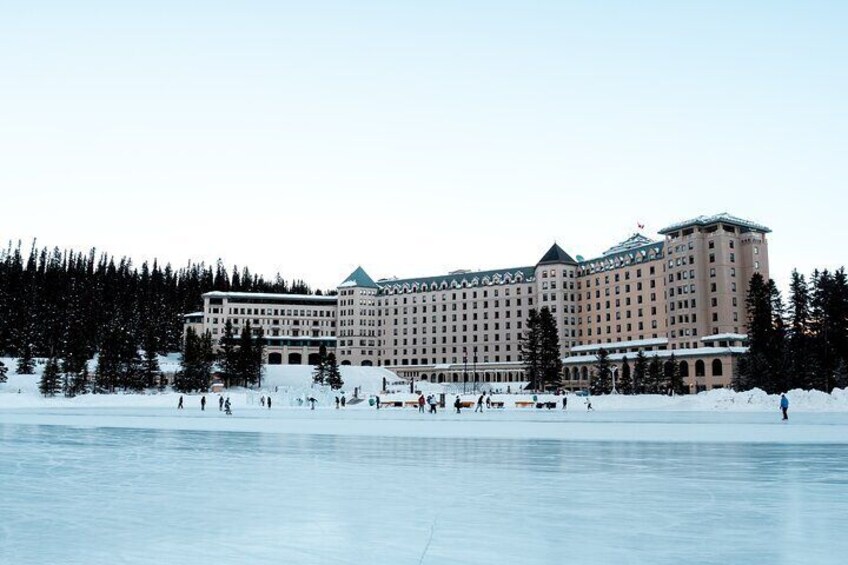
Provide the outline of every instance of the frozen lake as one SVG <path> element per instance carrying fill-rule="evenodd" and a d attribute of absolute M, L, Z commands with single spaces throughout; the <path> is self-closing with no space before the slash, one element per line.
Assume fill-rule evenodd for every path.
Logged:
<path fill-rule="evenodd" d="M 431 563 L 843 563 L 848 549 L 848 455 L 846 414 L 801 414 L 791 425 L 826 436 L 812 443 L 727 441 L 733 428 L 744 441 L 747 429 L 786 430 L 771 414 L 636 413 L 602 415 L 493 412 L 472 423 L 472 415 L 440 415 L 437 423 L 412 412 L 250 411 L 225 420 L 216 412 L 175 414 L 171 409 L 87 409 L 0 412 L 0 564 L 110 563 Z M 585 427 L 573 440 L 550 431 L 566 426 Z M 507 430 L 519 430 L 525 439 L 513 438 Z M 633 430 L 649 436 L 630 440 Z"/>

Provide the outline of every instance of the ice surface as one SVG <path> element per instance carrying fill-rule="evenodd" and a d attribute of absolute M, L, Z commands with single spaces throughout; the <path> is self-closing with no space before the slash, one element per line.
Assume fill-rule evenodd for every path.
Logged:
<path fill-rule="evenodd" d="M 209 410 L 200 412 L 198 395 L 184 395 L 186 410 L 176 410 L 178 393 L 93 395 L 44 398 L 37 393 L 38 376 L 12 375 L 0 388 L 0 565 L 56 564 L 171 563 L 529 564 L 844 563 L 848 546 L 848 391 L 790 391 L 790 421 L 781 422 L 777 397 L 755 390 L 739 394 L 723 389 L 680 398 L 656 395 L 591 397 L 594 411 L 587 411 L 587 399 L 570 395 L 567 412 L 560 409 L 562 397 L 539 395 L 538 400 L 557 400 L 556 411 L 515 406 L 533 395 L 493 395 L 505 409 L 419 414 L 415 408 L 373 408 L 366 402 L 334 410 L 334 392 L 311 385 L 310 367 L 270 367 L 261 390 L 228 390 L 235 413 L 229 418 L 217 410 L 217 395 L 207 394 Z M 368 397 L 394 376 L 380 368 L 342 368 L 348 400 L 355 385 Z M 383 401 L 417 399 L 403 383 Z M 314 412 L 302 405 L 306 395 L 320 400 Z M 261 394 L 274 399 L 271 411 L 259 405 Z"/>
<path fill-rule="evenodd" d="M 790 423 L 781 423 L 773 412 L 611 412 L 511 410 L 429 416 L 412 410 L 263 409 L 239 399 L 232 417 L 191 405 L 179 413 L 172 407 L 43 407 L 0 410 L 0 564 L 230 563 L 470 564 L 611 563 L 843 563 L 848 547 L 848 413 L 790 413 Z M 762 433 L 766 439 L 758 444 L 746 441 Z M 813 443 L 795 442 L 812 435 Z"/>

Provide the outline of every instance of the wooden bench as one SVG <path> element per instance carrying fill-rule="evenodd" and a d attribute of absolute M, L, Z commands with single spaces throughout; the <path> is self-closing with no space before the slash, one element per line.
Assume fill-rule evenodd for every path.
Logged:
<path fill-rule="evenodd" d="M 489 404 L 491 408 L 500 408 L 500 409 L 504 408 L 504 402 L 502 401 L 493 401 Z"/>
<path fill-rule="evenodd" d="M 399 408 L 403 405 L 402 401 L 381 401 L 380 403 L 380 407 L 382 408 L 387 407 Z"/>
<path fill-rule="evenodd" d="M 515 401 L 515 404 L 516 408 L 521 408 L 534 407 L 536 403 L 533 401 Z"/>
<path fill-rule="evenodd" d="M 418 408 L 419 404 L 420 403 L 416 400 L 406 400 L 408 401 L 404 401 L 403 406 L 408 407 Z"/>

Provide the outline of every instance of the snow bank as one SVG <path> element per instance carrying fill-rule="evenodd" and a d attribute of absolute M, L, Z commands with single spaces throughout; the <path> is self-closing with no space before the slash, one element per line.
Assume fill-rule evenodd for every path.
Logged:
<path fill-rule="evenodd" d="M 312 367 L 305 365 L 267 365 L 260 389 L 231 388 L 223 393 L 230 396 L 235 406 L 259 405 L 260 396 L 270 396 L 277 407 L 304 407 L 310 397 L 315 398 L 319 407 L 335 406 L 335 397 L 344 394 L 347 400 L 352 400 L 355 387 L 363 402 L 349 406 L 353 409 L 371 409 L 368 399 L 378 394 L 384 403 L 412 401 L 418 399 L 418 390 L 426 395 L 444 393 L 450 405 L 457 395 L 465 402 L 475 402 L 480 393 L 464 393 L 454 384 L 440 384 L 417 380 L 414 384 L 416 393 L 409 393 L 409 384 L 390 371 L 379 367 L 341 366 L 340 370 L 345 384 L 341 391 L 335 391 L 312 383 Z M 717 389 L 693 395 L 674 396 L 656 395 L 604 395 L 587 398 L 569 394 L 568 409 L 584 409 L 590 399 L 595 411 L 769 412 L 778 410 L 780 396 L 767 394 L 759 389 L 738 393 L 728 389 Z M 103 395 L 84 395 L 71 399 L 62 397 L 44 398 L 38 393 L 38 383 L 44 367 L 43 360 L 36 365 L 36 375 L 16 375 L 14 359 L 2 358 L 9 370 L 8 383 L 0 383 L 0 407 L 85 406 L 118 407 L 145 406 L 174 406 L 179 395 L 173 391 Z M 787 393 L 791 412 L 848 412 L 848 389 L 835 389 L 830 395 L 820 391 L 791 390 Z M 494 402 L 503 402 L 504 409 L 529 409 L 517 403 L 542 402 L 556 402 L 559 409 L 562 405 L 562 396 L 521 392 L 511 394 L 495 393 L 490 396 Z M 160 367 L 165 371 L 175 371 L 179 365 L 179 354 L 160 357 Z M 189 403 L 198 402 L 199 395 L 186 395 Z M 380 394 L 385 380 L 389 392 Z M 209 393 L 210 400 L 214 401 L 217 395 Z M 521 390 L 517 382 L 513 390 Z"/>

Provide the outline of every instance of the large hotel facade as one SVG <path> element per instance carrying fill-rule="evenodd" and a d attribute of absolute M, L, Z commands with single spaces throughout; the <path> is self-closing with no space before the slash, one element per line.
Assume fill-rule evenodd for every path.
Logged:
<path fill-rule="evenodd" d="M 745 299 L 749 280 L 755 272 L 768 279 L 768 227 L 726 214 L 702 216 L 661 229 L 662 239 L 654 240 L 637 233 L 593 259 L 574 258 L 555 243 L 534 265 L 478 271 L 455 271 L 444 275 L 402 279 L 373 279 L 359 267 L 338 286 L 338 296 L 292 295 L 212 292 L 203 295 L 204 310 L 186 316 L 186 325 L 220 338 L 228 318 L 238 331 L 246 321 L 265 330 L 267 364 L 315 364 L 321 344 L 334 351 L 342 364 L 384 366 L 406 379 L 440 382 L 514 383 L 524 381 L 520 341 L 530 309 L 549 308 L 557 322 L 563 364 L 563 389 L 586 389 L 599 348 L 607 349 L 614 366 L 621 366 L 627 358 L 631 364 L 640 350 L 667 363 L 673 353 L 691 392 L 729 385 L 738 355 L 745 352 L 746 324 Z"/>

